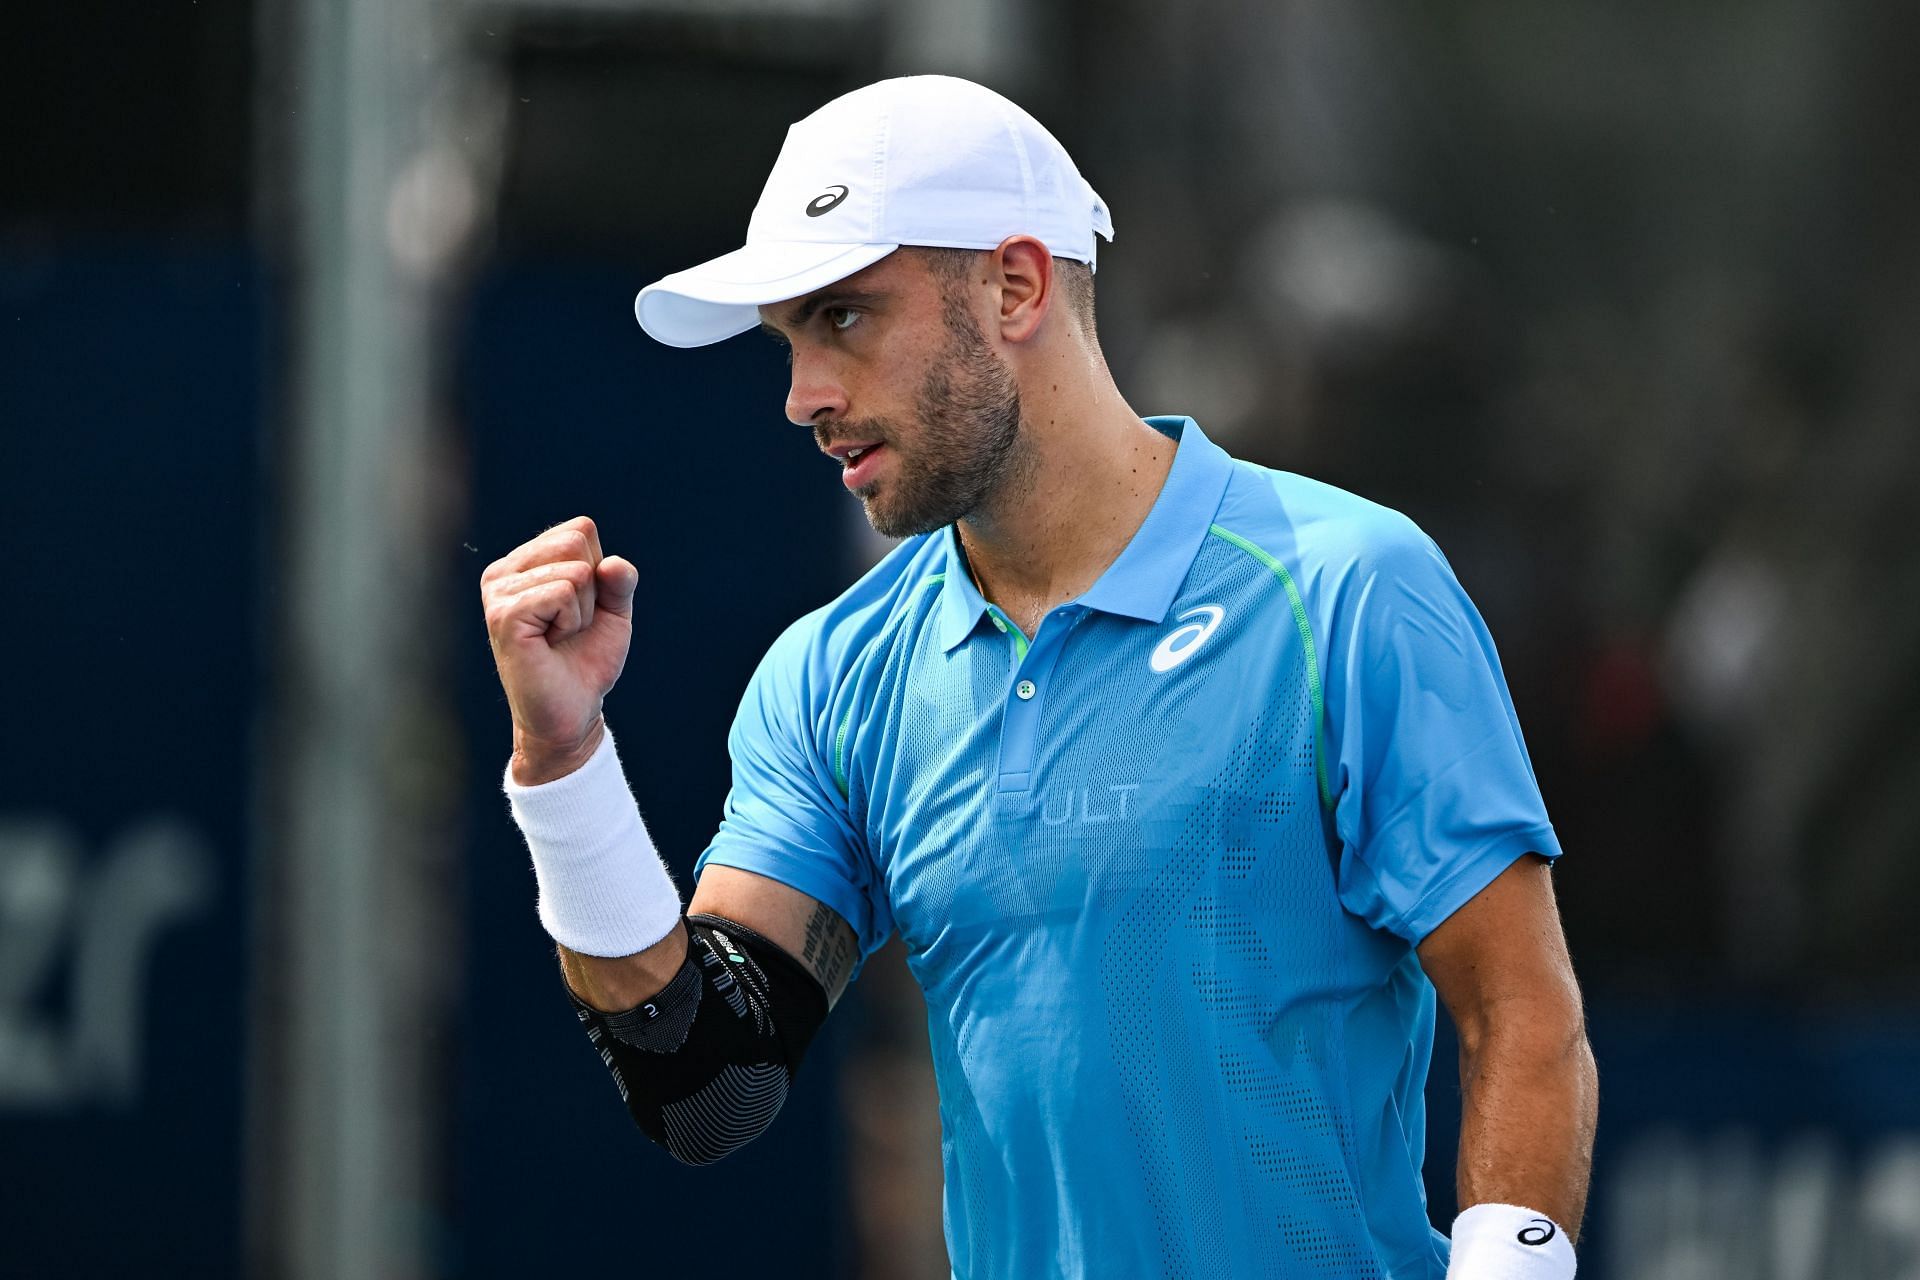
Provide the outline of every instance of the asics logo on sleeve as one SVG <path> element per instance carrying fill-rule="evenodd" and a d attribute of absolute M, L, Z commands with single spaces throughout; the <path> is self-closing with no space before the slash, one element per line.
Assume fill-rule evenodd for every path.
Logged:
<path fill-rule="evenodd" d="M 1216 605 L 1201 605 L 1178 615 L 1184 624 L 1166 635 L 1150 654 L 1149 663 L 1151 670 L 1159 674 L 1169 672 L 1192 656 L 1224 619 L 1224 610 Z M 1205 621 L 1185 621 L 1205 614 Z"/>

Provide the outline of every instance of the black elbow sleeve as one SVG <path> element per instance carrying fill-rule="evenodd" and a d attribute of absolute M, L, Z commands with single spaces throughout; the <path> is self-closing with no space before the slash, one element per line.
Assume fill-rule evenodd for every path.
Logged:
<path fill-rule="evenodd" d="M 575 1011 L 616 1082 L 635 1123 L 683 1164 L 702 1165 L 718 1160 L 761 1133 L 778 1113 L 807 1047 L 828 1013 L 827 995 L 813 975 L 781 949 L 746 927 L 714 915 L 688 916 L 688 958 L 672 981 L 651 1000 L 626 1013 L 602 1014 L 574 998 Z"/>

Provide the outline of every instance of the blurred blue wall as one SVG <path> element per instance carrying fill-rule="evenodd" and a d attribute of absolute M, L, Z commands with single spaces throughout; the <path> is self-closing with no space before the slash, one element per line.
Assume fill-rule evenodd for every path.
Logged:
<path fill-rule="evenodd" d="M 1589 1030 L 1599 1070 L 1601 1106 L 1586 1237 L 1580 1243 L 1580 1274 L 1606 1280 L 1733 1280 L 1862 1280 L 1913 1275 L 1920 1258 L 1920 1009 L 1882 1006 L 1845 1009 L 1752 999 L 1685 1000 L 1610 991 L 1589 991 Z M 1444 1230 L 1452 1218 L 1460 1110 L 1456 1038 L 1442 1016 L 1429 1081 L 1428 1196 L 1433 1219 Z"/>
<path fill-rule="evenodd" d="M 0 535 L 8 580 L 0 677 L 0 1273 L 9 1276 L 187 1275 L 210 1278 L 238 1274 L 248 928 L 248 801 L 260 680 L 261 474 L 264 297 L 260 272 L 228 246 L 172 243 L 0 252 Z"/>

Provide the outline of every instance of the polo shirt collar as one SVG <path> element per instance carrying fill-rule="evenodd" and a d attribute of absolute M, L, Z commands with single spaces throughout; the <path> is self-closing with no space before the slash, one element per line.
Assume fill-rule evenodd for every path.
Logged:
<path fill-rule="evenodd" d="M 1232 459 L 1187 416 L 1147 417 L 1146 422 L 1178 442 L 1168 475 L 1145 520 L 1118 557 L 1075 603 L 1088 608 L 1156 623 L 1164 620 L 1216 515 L 1231 473 Z M 972 582 L 953 524 L 942 531 L 946 549 L 946 570 L 941 592 L 938 641 L 949 652 L 972 634 L 988 606 Z"/>

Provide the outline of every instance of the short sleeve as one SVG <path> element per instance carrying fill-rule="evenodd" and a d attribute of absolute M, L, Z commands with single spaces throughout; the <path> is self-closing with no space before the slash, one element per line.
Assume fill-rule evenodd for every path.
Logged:
<path fill-rule="evenodd" d="M 1557 859 L 1561 849 L 1550 825 L 1491 636 L 1436 544 L 1409 521 L 1395 515 L 1357 553 L 1341 584 L 1328 628 L 1326 712 L 1335 827 L 1341 844 L 1337 887 L 1343 904 L 1370 924 L 1416 943 L 1528 851 Z"/>
<path fill-rule="evenodd" d="M 739 868 L 779 881 L 832 908 L 854 928 L 863 957 L 878 948 L 892 931 L 892 918 L 881 886 L 822 749 L 823 726 L 831 723 L 831 680 L 810 642 L 806 619 L 781 637 L 763 659 L 745 691 L 728 737 L 732 780 L 719 829 L 695 866 L 696 879 L 712 864 Z"/>

